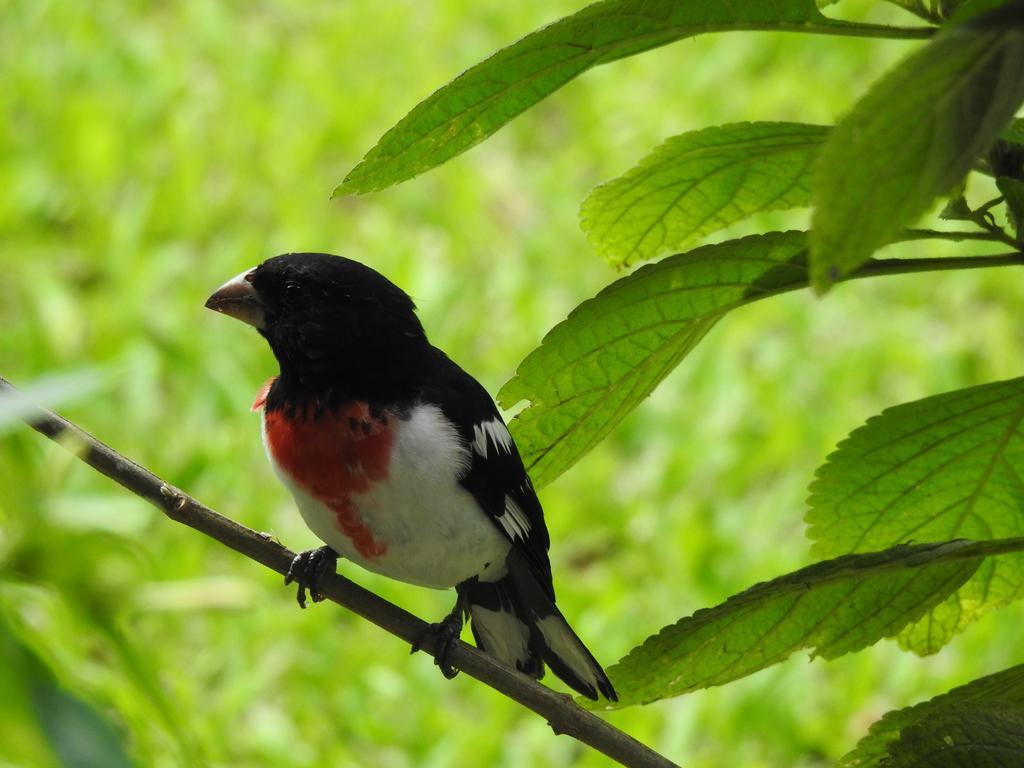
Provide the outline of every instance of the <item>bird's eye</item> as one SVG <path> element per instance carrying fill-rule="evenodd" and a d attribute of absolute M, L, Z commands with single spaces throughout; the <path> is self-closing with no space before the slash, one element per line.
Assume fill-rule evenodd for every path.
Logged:
<path fill-rule="evenodd" d="M 297 292 L 299 287 L 297 283 L 293 281 L 287 281 L 284 286 L 284 292 L 286 296 L 294 296 Z"/>

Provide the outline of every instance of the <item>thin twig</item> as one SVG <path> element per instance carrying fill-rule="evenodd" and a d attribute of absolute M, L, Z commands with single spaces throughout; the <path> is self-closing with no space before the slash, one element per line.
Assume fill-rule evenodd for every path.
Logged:
<path fill-rule="evenodd" d="M 992 208 L 1004 202 L 1004 196 L 998 196 L 971 212 L 969 219 L 979 227 L 989 233 L 994 239 L 1014 247 L 1020 248 L 1021 243 L 1012 237 L 1001 227 L 997 224 L 991 212 Z"/>
<path fill-rule="evenodd" d="M 37 431 L 62 445 L 93 468 L 154 505 L 174 521 L 182 523 L 281 574 L 286 573 L 295 554 L 270 538 L 221 515 L 96 439 L 72 423 L 52 412 L 32 405 L 19 409 L 25 422 Z M 571 736 L 626 766 L 641 768 L 672 768 L 675 764 L 592 713 L 578 706 L 570 696 L 555 692 L 460 640 L 447 659 L 454 666 L 545 718 L 554 732 Z M 411 644 L 423 634 L 428 625 L 415 616 L 337 574 L 329 574 L 318 588 L 326 597 Z M 21 398 L 19 391 L 0 375 L 0 391 Z"/>
<path fill-rule="evenodd" d="M 1001 195 L 990 200 L 973 211 L 975 215 L 983 216 L 988 213 L 991 209 L 1004 202 L 1005 197 Z"/>

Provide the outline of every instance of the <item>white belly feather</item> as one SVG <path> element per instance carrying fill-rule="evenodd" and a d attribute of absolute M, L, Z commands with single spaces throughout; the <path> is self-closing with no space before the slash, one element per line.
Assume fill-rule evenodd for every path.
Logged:
<path fill-rule="evenodd" d="M 364 493 L 351 496 L 354 508 L 364 524 L 372 531 L 374 540 L 386 545 L 386 552 L 374 558 L 361 555 L 350 538 L 340 531 L 334 510 L 315 499 L 279 468 L 268 448 L 267 454 L 276 473 L 292 494 L 304 520 L 315 535 L 344 557 L 371 571 L 416 585 L 444 589 L 480 574 L 486 581 L 503 577 L 509 541 L 479 507 L 473 496 L 458 483 L 469 466 L 470 456 L 467 448 L 436 406 L 419 405 L 412 409 L 408 420 L 398 420 L 387 476 Z"/>

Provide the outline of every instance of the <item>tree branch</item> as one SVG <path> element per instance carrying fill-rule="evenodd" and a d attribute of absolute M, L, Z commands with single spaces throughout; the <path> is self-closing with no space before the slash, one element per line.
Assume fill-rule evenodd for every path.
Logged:
<path fill-rule="evenodd" d="M 172 520 L 186 525 L 281 574 L 285 574 L 295 554 L 267 535 L 257 532 L 219 514 L 106 445 L 56 413 L 25 403 L 19 410 L 24 421 L 40 433 L 57 442 L 93 468 L 154 505 Z M 452 650 L 449 660 L 454 666 L 545 718 L 556 734 L 567 734 L 627 766 L 639 768 L 672 768 L 675 764 L 575 703 L 570 696 L 556 692 L 461 641 Z M 328 574 L 318 588 L 326 597 L 410 644 L 422 635 L 428 625 L 417 617 L 337 574 Z M 0 393 L 23 399 L 19 391 L 0 375 Z"/>

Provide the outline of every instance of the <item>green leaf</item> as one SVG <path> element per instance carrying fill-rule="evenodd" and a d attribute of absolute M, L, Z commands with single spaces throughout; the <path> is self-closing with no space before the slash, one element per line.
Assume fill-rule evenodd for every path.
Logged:
<path fill-rule="evenodd" d="M 679 248 L 699 237 L 728 226 L 760 211 L 805 206 L 810 202 L 809 166 L 828 133 L 826 126 L 765 122 L 722 125 L 670 138 L 623 175 L 596 188 L 581 207 L 581 224 L 596 251 L 616 264 L 629 264 L 657 256 L 665 250 Z"/>
<path fill-rule="evenodd" d="M 160 669 L 149 648 L 134 645 L 106 604 L 96 597 L 102 588 L 98 583 L 83 584 L 71 599 L 65 591 L 0 578 L 0 610 L 7 629 L 38 657 L 54 674 L 60 685 L 97 701 L 105 710 L 115 710 L 130 732 L 135 732 L 133 726 L 145 721 L 158 724 L 164 737 L 163 742 L 168 765 L 208 765 L 195 729 L 187 724 L 187 713 L 176 705 L 175 692 L 167 688 Z M 87 637 L 95 659 L 106 660 L 119 672 L 116 678 L 97 677 L 95 672 L 75 663 L 82 658 L 82 639 Z"/>
<path fill-rule="evenodd" d="M 962 193 L 950 198 L 946 205 L 940 213 L 940 218 L 947 220 L 954 220 L 973 221 L 973 213 Z"/>
<path fill-rule="evenodd" d="M 134 764 L 125 751 L 121 730 L 109 721 L 102 704 L 87 701 L 61 686 L 34 650 L 9 630 L 5 614 L 0 610 L 0 667 L 5 673 L 4 698 L 22 705 L 34 721 L 30 730 L 37 731 L 46 741 L 63 768 L 129 768 Z M 39 754 L 39 764 L 49 765 L 50 761 L 43 762 Z M 4 748 L 10 748 L 9 737 L 5 741 Z M 12 724 L 5 721 L 5 727 L 9 729 Z M 30 738 L 36 735 L 21 734 Z"/>
<path fill-rule="evenodd" d="M 531 403 L 512 420 L 511 428 L 535 486 L 545 485 L 560 475 L 609 433 L 678 364 L 719 318 L 730 310 L 760 298 L 807 285 L 805 233 L 789 232 L 760 235 L 703 247 L 646 266 L 608 286 L 595 297 L 584 302 L 546 335 L 540 346 L 523 359 L 514 377 L 498 393 L 499 401 L 506 409 L 525 399 Z"/>
<path fill-rule="evenodd" d="M 972 221 L 973 213 L 965 198 L 966 186 L 966 179 L 963 179 L 954 189 L 950 190 L 949 197 L 946 204 L 939 215 L 941 219 L 948 220 L 963 220 Z"/>
<path fill-rule="evenodd" d="M 938 718 L 945 719 L 950 712 L 961 712 L 976 709 L 983 711 L 993 705 L 1019 712 L 1024 708 L 1024 665 L 1018 665 L 1006 670 L 974 681 L 928 701 L 906 708 L 889 712 L 871 726 L 868 734 L 858 744 L 855 749 L 843 757 L 839 763 L 842 768 L 878 768 L 888 755 L 888 747 L 899 738 L 902 731 Z"/>
<path fill-rule="evenodd" d="M 901 732 L 900 738 L 889 746 L 890 759 L 884 764 L 891 768 L 1010 768 L 1024 764 L 1024 710 L 998 703 L 967 709 L 944 711 L 924 722 L 908 727 Z"/>
<path fill-rule="evenodd" d="M 854 26 L 822 17 L 814 0 L 747 0 L 741 4 L 716 0 L 605 0 L 540 29 L 476 65 L 424 100 L 388 131 L 336 189 L 334 195 L 372 192 L 416 176 L 479 144 L 506 123 L 588 69 L 702 33 L 736 30 L 785 30 L 811 32 Z"/>
<path fill-rule="evenodd" d="M 853 432 L 819 470 L 812 486 L 807 521 L 815 555 L 821 557 L 876 550 L 909 541 L 943 541 L 956 538 L 989 539 L 1024 535 L 1024 430 L 1024 379 L 1020 378 L 951 392 L 888 409 Z M 1024 595 L 1024 556 L 1016 554 L 986 561 L 971 581 L 901 637 L 903 645 L 921 654 L 937 651 L 958 632 L 985 613 Z"/>
<path fill-rule="evenodd" d="M 1005 200 L 1009 218 L 1014 228 L 1018 239 L 1024 239 L 1024 181 L 1015 178 L 1005 177 L 997 177 L 996 183 Z"/>
<path fill-rule="evenodd" d="M 607 671 L 619 695 L 618 707 L 649 702 L 738 679 L 783 660 L 800 649 L 815 648 L 814 655 L 830 659 L 863 648 L 895 633 L 953 592 L 970 577 L 979 564 L 979 557 L 964 558 L 977 549 L 973 542 L 954 541 L 937 544 L 896 547 L 883 552 L 846 556 L 818 563 L 748 589 L 714 608 L 704 609 L 661 630 Z"/>
<path fill-rule="evenodd" d="M 841 276 L 849 273 L 905 227 L 924 214 L 936 198 L 950 191 L 1005 128 L 1024 99 L 1024 2 L 1016 0 L 995 11 L 972 18 L 968 23 L 947 29 L 880 80 L 833 131 L 821 151 L 814 172 L 812 197 L 814 209 L 811 243 L 812 282 L 819 292 L 826 290 Z"/>

